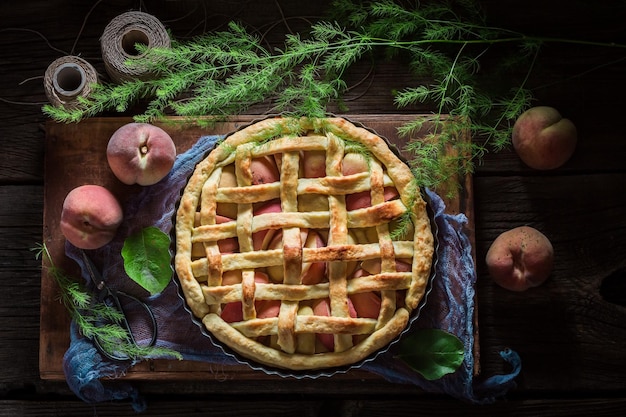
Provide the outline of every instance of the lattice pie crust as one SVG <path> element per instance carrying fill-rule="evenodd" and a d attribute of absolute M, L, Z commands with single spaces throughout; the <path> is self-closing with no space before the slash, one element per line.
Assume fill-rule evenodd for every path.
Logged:
<path fill-rule="evenodd" d="M 267 366 L 297 370 L 312 370 L 353 364 L 386 346 L 403 331 L 425 293 L 433 256 L 433 238 L 425 203 L 409 169 L 379 136 L 342 118 L 314 119 L 278 118 L 264 119 L 230 135 L 197 165 L 182 195 L 176 218 L 176 244 L 175 269 L 188 306 L 214 337 L 244 357 Z M 345 157 L 365 164 L 365 172 L 349 164 Z M 399 227 L 408 230 L 408 237 L 392 238 Z M 258 173 L 262 167 L 273 176 Z M 355 201 L 365 196 L 366 204 Z"/>

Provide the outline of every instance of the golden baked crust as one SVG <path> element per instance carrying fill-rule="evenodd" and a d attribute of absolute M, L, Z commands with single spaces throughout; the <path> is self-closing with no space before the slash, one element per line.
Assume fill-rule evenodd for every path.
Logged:
<path fill-rule="evenodd" d="M 311 370 L 354 364 L 387 345 L 403 331 L 425 292 L 433 257 L 433 238 L 425 204 L 410 170 L 379 136 L 342 118 L 312 119 L 293 119 L 276 117 L 255 123 L 230 135 L 197 165 L 182 195 L 176 218 L 176 244 L 175 269 L 188 306 L 214 337 L 243 356 L 265 365 L 294 370 Z M 314 162 L 321 157 L 322 175 L 310 175 Z M 409 231 L 408 236 L 397 237 L 391 230 L 400 226 Z M 350 171 L 348 158 L 357 158 L 356 172 Z M 266 166 L 269 174 L 258 178 L 259 164 Z M 367 204 L 356 202 L 365 195 Z"/>

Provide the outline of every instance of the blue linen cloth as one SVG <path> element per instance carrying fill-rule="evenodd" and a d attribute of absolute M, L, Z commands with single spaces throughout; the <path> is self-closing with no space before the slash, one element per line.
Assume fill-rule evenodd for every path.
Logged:
<path fill-rule="evenodd" d="M 438 260 L 435 277 L 425 305 L 409 331 L 421 328 L 441 329 L 456 335 L 464 343 L 465 357 L 461 368 L 435 381 L 428 381 L 394 356 L 394 347 L 360 368 L 381 376 L 392 383 L 413 384 L 427 392 L 447 394 L 454 398 L 476 404 L 491 403 L 515 386 L 515 378 L 521 370 L 521 360 L 514 351 L 507 349 L 500 353 L 503 359 L 511 365 L 510 373 L 495 376 L 476 382 L 474 375 L 474 309 L 476 277 L 471 244 L 465 231 L 468 219 L 462 214 L 452 215 L 445 213 L 444 201 L 432 190 L 426 190 L 438 229 Z M 180 296 L 175 282 L 170 282 L 163 292 L 150 297 L 125 275 L 121 254 L 124 238 L 149 226 L 155 226 L 169 234 L 172 229 L 172 221 L 180 194 L 195 166 L 215 144 L 219 136 L 203 136 L 187 151 L 178 155 L 173 168 L 166 178 L 153 186 L 144 187 L 125 204 L 125 217 L 115 239 L 109 245 L 88 253 L 101 268 L 107 286 L 141 297 L 154 312 L 158 328 L 157 346 L 171 348 L 181 353 L 184 359 L 227 365 L 238 364 L 236 360 L 211 343 L 192 320 Z M 130 399 L 136 411 L 145 410 L 146 403 L 133 385 L 118 378 L 139 361 L 115 362 L 102 357 L 91 341 L 80 334 L 72 323 L 70 346 L 64 356 L 64 371 L 68 385 L 77 396 L 88 403 L 124 399 Z M 87 288 L 94 287 L 78 250 L 66 242 L 66 254 L 80 265 Z"/>

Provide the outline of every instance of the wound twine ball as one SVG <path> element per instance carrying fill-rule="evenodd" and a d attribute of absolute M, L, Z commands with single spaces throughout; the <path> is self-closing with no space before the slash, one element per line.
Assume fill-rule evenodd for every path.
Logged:
<path fill-rule="evenodd" d="M 57 59 L 51 63 L 45 71 L 44 80 L 44 87 L 46 96 L 51 104 L 58 107 L 61 106 L 69 109 L 77 107 L 79 104 L 78 98 L 81 97 L 87 98 L 92 90 L 93 85 L 98 83 L 98 75 L 94 67 L 82 58 L 75 56 L 65 56 Z"/>
<path fill-rule="evenodd" d="M 145 80 L 155 77 L 152 73 L 139 65 L 127 65 L 127 61 L 137 60 L 143 56 L 136 49 L 137 44 L 145 45 L 149 48 L 162 47 L 169 48 L 171 43 L 169 35 L 165 27 L 155 16 L 142 12 L 132 11 L 121 14 L 109 22 L 101 37 L 101 50 L 105 68 L 112 81 L 119 83 L 135 79 Z"/>

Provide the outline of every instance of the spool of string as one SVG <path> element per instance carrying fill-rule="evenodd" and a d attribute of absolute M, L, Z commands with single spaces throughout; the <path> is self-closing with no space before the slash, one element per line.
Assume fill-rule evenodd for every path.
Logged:
<path fill-rule="evenodd" d="M 138 43 L 149 48 L 164 47 L 170 48 L 171 41 L 166 29 L 162 23 L 155 17 L 147 13 L 136 11 L 130 11 L 113 18 L 106 27 L 100 39 L 102 55 L 106 71 L 113 82 L 120 83 L 130 80 L 137 79 L 144 80 L 154 78 L 155 74 L 151 73 L 147 68 L 141 66 L 138 62 L 134 63 L 131 61 L 138 61 L 143 55 L 135 48 Z M 126 65 L 129 60 L 132 65 Z"/>
<path fill-rule="evenodd" d="M 64 56 L 57 59 L 50 64 L 46 70 L 44 76 L 44 87 L 46 96 L 52 105 L 69 109 L 79 106 L 79 97 L 87 98 L 92 90 L 93 85 L 98 83 L 98 75 L 94 67 L 85 60 L 76 56 Z"/>

